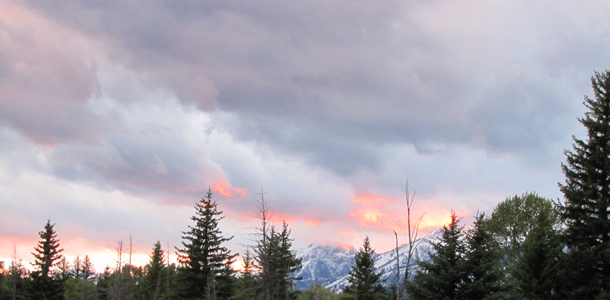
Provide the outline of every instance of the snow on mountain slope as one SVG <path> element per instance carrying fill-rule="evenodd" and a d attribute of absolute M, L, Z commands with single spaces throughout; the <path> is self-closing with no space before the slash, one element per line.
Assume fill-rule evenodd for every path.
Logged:
<path fill-rule="evenodd" d="M 296 256 L 302 259 L 303 268 L 294 275 L 304 278 L 302 280 L 296 281 L 297 289 L 306 289 L 313 284 L 320 284 L 334 291 L 340 291 L 346 285 L 349 271 L 354 263 L 355 259 L 356 250 L 348 250 L 336 247 L 310 244 L 307 248 L 301 249 L 295 251 Z M 386 280 L 385 285 L 389 285 L 396 282 L 396 249 L 383 253 L 374 255 L 375 264 L 377 271 L 382 271 L 382 279 Z M 436 240 L 442 235 L 442 229 L 437 229 L 426 236 L 418 240 L 417 245 L 414 250 L 412 259 L 410 265 L 411 275 L 418 269 L 417 261 L 428 261 L 430 252 L 433 251 L 431 242 Z M 408 245 L 404 244 L 399 247 L 399 257 L 401 274 L 404 274 L 408 252 Z"/>
<path fill-rule="evenodd" d="M 303 267 L 300 271 L 295 273 L 295 277 L 302 277 L 302 280 L 295 281 L 298 289 L 306 289 L 311 285 L 316 284 L 327 285 L 338 278 L 348 273 L 353 263 L 356 252 L 355 250 L 348 250 L 336 247 L 311 244 L 307 247 L 295 251 L 295 255 L 302 260 Z"/>

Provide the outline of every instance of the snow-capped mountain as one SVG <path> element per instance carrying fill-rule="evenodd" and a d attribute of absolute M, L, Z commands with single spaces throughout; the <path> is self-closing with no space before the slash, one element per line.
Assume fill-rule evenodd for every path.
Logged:
<path fill-rule="evenodd" d="M 354 263 L 357 250 L 348 250 L 336 247 L 310 244 L 307 248 L 301 249 L 295 251 L 296 256 L 302 260 L 303 268 L 294 275 L 304 278 L 302 280 L 296 281 L 297 289 L 306 289 L 313 284 L 320 284 L 334 291 L 340 291 L 348 284 L 347 279 L 349 271 Z M 417 262 L 429 260 L 429 254 L 433 249 L 431 242 L 437 240 L 442 233 L 442 229 L 437 229 L 426 236 L 417 240 L 417 244 L 414 250 L 410 266 L 411 274 L 418 269 Z M 377 271 L 382 271 L 382 279 L 386 280 L 386 286 L 396 282 L 396 249 L 384 253 L 376 254 L 373 257 Z M 408 247 L 407 243 L 399 246 L 398 253 L 399 257 L 401 274 L 405 271 Z"/>
<path fill-rule="evenodd" d="M 303 268 L 294 275 L 303 279 L 295 281 L 298 289 L 307 289 L 310 285 L 317 284 L 326 286 L 348 273 L 355 260 L 355 255 L 357 251 L 353 249 L 349 250 L 337 247 L 329 246 L 323 246 L 311 244 L 307 247 L 295 251 L 295 255 L 302 260 L 302 264 Z"/>

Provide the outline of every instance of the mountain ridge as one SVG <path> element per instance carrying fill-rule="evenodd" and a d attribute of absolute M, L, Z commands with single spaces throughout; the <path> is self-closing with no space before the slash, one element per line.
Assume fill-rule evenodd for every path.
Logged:
<path fill-rule="evenodd" d="M 312 284 L 319 284 L 333 291 L 338 292 L 342 290 L 348 283 L 347 278 L 350 270 L 355 261 L 355 256 L 358 251 L 354 249 L 346 249 L 334 246 L 310 244 L 309 246 L 295 250 L 296 257 L 302 260 L 302 269 L 294 273 L 294 277 L 302 277 L 302 279 L 295 281 L 296 288 L 300 290 L 308 289 Z M 411 274 L 419 269 L 417 261 L 429 261 L 429 254 L 434 251 L 431 242 L 438 240 L 442 233 L 442 227 L 434 230 L 424 237 L 417 239 L 410 265 Z M 372 256 L 375 263 L 376 271 L 382 273 L 381 279 L 385 281 L 384 285 L 389 285 L 396 282 L 396 249 L 381 253 L 376 253 Z M 408 252 L 408 244 L 403 244 L 398 247 L 398 252 L 400 264 L 400 273 L 404 274 Z"/>

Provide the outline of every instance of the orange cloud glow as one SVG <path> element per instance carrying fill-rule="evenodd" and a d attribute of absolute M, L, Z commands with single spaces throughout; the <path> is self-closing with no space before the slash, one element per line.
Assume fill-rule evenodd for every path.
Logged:
<path fill-rule="evenodd" d="M 213 191 L 218 193 L 225 197 L 231 198 L 236 196 L 236 195 L 240 197 L 244 197 L 248 194 L 247 193 L 245 189 L 236 188 L 231 186 L 225 179 L 221 178 L 219 178 L 215 184 L 210 185 L 210 187 Z"/>
<path fill-rule="evenodd" d="M 394 199 L 385 197 L 381 197 L 373 195 L 365 194 L 360 194 L 362 195 L 358 195 L 349 203 L 352 204 L 357 204 L 372 205 L 376 206 L 381 205 L 381 204 L 390 202 L 390 203 L 395 201 Z"/>
<path fill-rule="evenodd" d="M 280 224 L 284 222 L 284 221 L 289 224 L 292 223 L 294 223 L 296 221 L 296 217 L 288 215 L 284 215 L 272 214 L 270 218 L 271 222 L 278 224 Z"/>
<path fill-rule="evenodd" d="M 360 225 L 366 228 L 374 227 L 385 230 L 394 230 L 399 233 L 403 233 L 407 231 L 408 226 L 406 214 L 406 210 L 404 202 L 385 197 L 364 194 L 358 195 L 349 203 L 357 206 L 349 213 L 350 217 L 357 220 Z M 451 212 L 445 207 L 428 206 L 422 207 L 416 207 L 412 213 L 412 222 L 425 212 L 425 215 L 421 221 L 419 229 L 423 230 L 441 227 L 447 224 L 451 221 Z"/>
<path fill-rule="evenodd" d="M 340 233 L 341 236 L 345 237 L 350 238 L 354 236 L 354 232 L 350 230 L 341 230 Z"/>
<path fill-rule="evenodd" d="M 334 245 L 336 246 L 343 249 L 350 250 L 354 250 L 354 247 L 352 245 L 344 244 L 336 244 L 338 245 Z"/>
<path fill-rule="evenodd" d="M 311 218 L 306 218 L 305 220 L 305 224 L 312 227 L 317 227 L 321 225 L 323 223 L 315 219 Z"/>

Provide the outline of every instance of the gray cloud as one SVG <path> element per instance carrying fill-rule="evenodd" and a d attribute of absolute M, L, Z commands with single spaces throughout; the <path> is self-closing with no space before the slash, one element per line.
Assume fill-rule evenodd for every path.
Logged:
<path fill-rule="evenodd" d="M 92 194 L 118 191 L 150 203 L 166 198 L 184 204 L 197 200 L 208 186 L 223 178 L 233 187 L 248 191 L 248 197 L 220 198 L 232 214 L 251 213 L 256 192 L 263 186 L 275 204 L 276 213 L 330 221 L 342 217 L 332 229 L 352 226 L 347 216 L 354 207 L 348 204 L 356 194 L 367 193 L 400 199 L 406 176 L 430 205 L 451 206 L 456 200 L 465 212 L 501 200 L 505 195 L 537 189 L 555 197 L 562 150 L 570 145 L 569 135 L 580 131 L 576 118 L 582 115 L 581 97 L 590 91 L 589 76 L 610 65 L 608 4 L 583 1 L 577 5 L 557 2 L 406 2 L 326 1 L 252 3 L 248 1 L 197 2 L 129 1 L 91 1 L 65 2 L 18 1 L 0 3 L 0 52 L 0 148 L 4 172 L 17 176 L 29 172 L 46 174 L 56 181 L 92 186 Z M 35 216 L 54 210 L 73 214 L 96 206 L 91 203 L 73 206 L 74 196 L 62 203 L 62 191 L 57 191 Z M 82 222 L 94 228 L 114 211 L 117 218 L 143 220 L 133 212 L 113 207 Z M 8 9 L 23 17 L 11 18 Z M 134 221 L 124 226 L 143 227 Z M 23 197 L 17 192 L 7 200 Z M 30 145 L 20 134 L 36 142 Z M 24 210 L 15 204 L 14 212 Z"/>
<path fill-rule="evenodd" d="M 91 141 L 101 122 L 86 107 L 86 102 L 97 89 L 95 66 L 92 61 L 81 55 L 79 41 L 67 30 L 61 28 L 37 15 L 9 5 L 6 2 L 3 6 L 4 13 L 0 13 L 0 64 L 0 89 L 2 93 L 0 104 L 0 124 L 16 129 L 37 142 L 51 144 L 59 142 Z"/>

